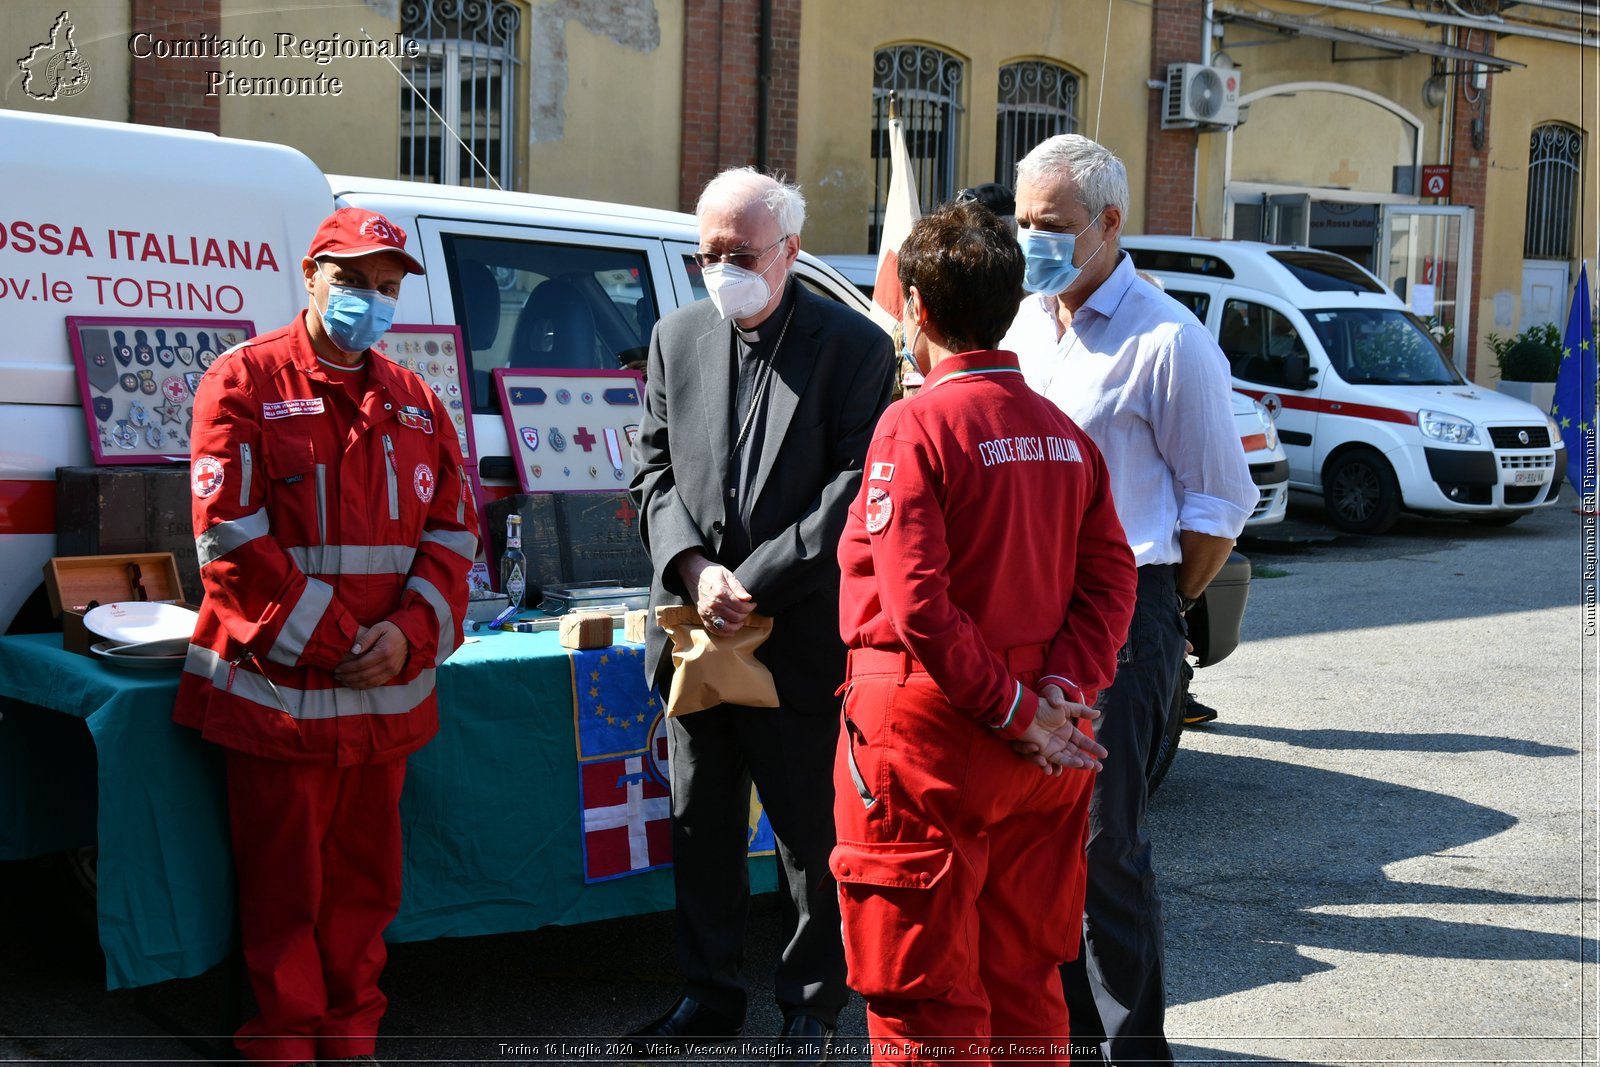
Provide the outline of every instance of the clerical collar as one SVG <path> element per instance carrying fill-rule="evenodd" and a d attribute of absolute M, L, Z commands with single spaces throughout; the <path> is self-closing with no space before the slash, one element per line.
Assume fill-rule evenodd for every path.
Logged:
<path fill-rule="evenodd" d="M 785 292 L 783 298 L 773 312 L 756 327 L 747 329 L 734 322 L 735 337 L 744 344 L 746 352 L 759 350 L 765 341 L 769 343 L 777 338 L 788 316 L 788 311 L 794 300 L 794 280 L 792 276 L 785 280 Z"/>

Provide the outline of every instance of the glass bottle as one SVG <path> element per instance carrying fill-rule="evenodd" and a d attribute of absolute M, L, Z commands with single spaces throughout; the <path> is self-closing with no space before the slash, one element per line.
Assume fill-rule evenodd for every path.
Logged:
<path fill-rule="evenodd" d="M 521 515 L 512 513 L 507 518 L 506 543 L 500 562 L 500 578 L 501 590 L 506 593 L 511 607 L 519 612 L 523 609 L 526 589 L 526 561 L 521 545 Z"/>

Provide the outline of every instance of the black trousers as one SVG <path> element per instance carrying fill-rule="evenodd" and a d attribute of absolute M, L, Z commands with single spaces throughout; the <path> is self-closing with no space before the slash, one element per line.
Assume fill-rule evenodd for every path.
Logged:
<path fill-rule="evenodd" d="M 1153 863 L 1153 849 L 1145 824 L 1148 799 L 1146 776 L 1149 759 L 1164 730 L 1184 658 L 1185 628 L 1178 610 L 1175 564 L 1139 567 L 1136 608 L 1112 685 L 1100 693 L 1097 738 L 1108 750 L 1090 804 L 1084 938 L 1079 958 L 1061 969 L 1074 1047 L 1098 1045 L 1105 1061 L 1114 1064 L 1170 1064 L 1173 1058 L 1164 1033 L 1164 928 Z"/>
<path fill-rule="evenodd" d="M 742 971 L 749 893 L 747 857 L 750 789 L 753 780 L 777 840 L 780 912 L 785 945 L 774 976 L 775 997 L 785 1016 L 803 1012 L 833 1026 L 848 997 L 837 890 L 827 862 L 834 844 L 832 775 L 840 721 L 835 707 L 819 712 L 724 705 L 669 720 L 668 731 L 672 784 L 672 832 L 679 961 L 688 995 L 732 1017 L 744 1017 L 748 990 Z"/>

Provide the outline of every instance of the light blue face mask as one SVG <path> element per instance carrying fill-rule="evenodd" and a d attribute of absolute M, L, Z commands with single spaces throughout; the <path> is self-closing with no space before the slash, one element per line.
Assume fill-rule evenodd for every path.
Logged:
<path fill-rule="evenodd" d="M 1029 291 L 1049 295 L 1057 295 L 1066 290 L 1081 272 L 1082 266 L 1073 264 L 1076 239 L 1097 223 L 1104 209 L 1077 235 L 1019 227 L 1018 240 L 1025 257 L 1024 288 Z M 1105 245 L 1103 243 L 1088 259 L 1093 259 Z"/>
<path fill-rule="evenodd" d="M 901 325 L 901 341 L 899 355 L 910 372 L 920 375 L 924 373 L 916 360 L 912 349 L 915 343 L 916 335 L 907 331 L 903 319 Z M 919 323 L 915 328 L 916 333 L 920 333 L 921 328 Z"/>
<path fill-rule="evenodd" d="M 342 351 L 353 354 L 365 351 L 380 340 L 392 324 L 397 306 L 397 299 L 372 290 L 330 284 L 326 308 L 320 318 L 331 341 Z"/>

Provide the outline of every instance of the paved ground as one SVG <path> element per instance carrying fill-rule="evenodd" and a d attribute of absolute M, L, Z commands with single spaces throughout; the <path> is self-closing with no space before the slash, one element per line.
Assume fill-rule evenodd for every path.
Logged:
<path fill-rule="evenodd" d="M 1568 509 L 1546 510 L 1508 529 L 1484 530 L 1457 522 L 1407 520 L 1384 538 L 1331 537 L 1317 506 L 1296 501 L 1288 523 L 1244 547 L 1256 566 L 1242 646 L 1228 661 L 1200 672 L 1195 690 L 1222 713 L 1217 723 L 1188 732 L 1151 818 L 1168 921 L 1169 1027 L 1180 1061 L 1196 1063 L 1596 1063 L 1595 640 L 1582 641 L 1580 520 Z M 677 988 L 665 915 L 523 934 L 394 946 L 385 984 L 392 1002 L 379 1052 L 388 1063 L 607 1062 L 602 1041 L 666 1006 Z M 217 1034 L 228 987 L 221 971 L 139 993 L 106 993 L 71 883 L 50 863 L 0 864 L 0 1059 L 88 1063 L 182 1063 L 204 1058 L 152 1020 Z M 751 970 L 764 976 L 776 952 L 770 897 L 752 915 Z M 772 1034 L 777 1014 L 760 990 L 746 1032 Z M 843 1020 L 847 1035 L 865 1032 L 859 1001 Z M 602 1035 L 593 1056 L 560 1035 Z"/>

